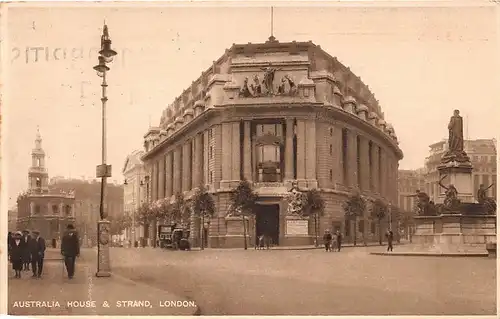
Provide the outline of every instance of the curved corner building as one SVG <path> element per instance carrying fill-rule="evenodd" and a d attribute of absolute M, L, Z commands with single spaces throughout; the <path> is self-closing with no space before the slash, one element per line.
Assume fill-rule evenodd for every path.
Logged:
<path fill-rule="evenodd" d="M 385 119 L 377 100 L 362 81 L 336 59 L 311 42 L 281 43 L 271 37 L 266 43 L 234 45 L 171 104 L 163 112 L 159 127 L 152 127 L 144 137 L 145 152 L 143 159 L 150 176 L 149 201 L 173 197 L 178 192 L 184 192 L 186 198 L 190 197 L 194 188 L 201 184 L 205 184 L 215 198 L 217 215 L 203 226 L 208 247 L 243 247 L 243 226 L 241 220 L 228 214 L 230 192 L 243 177 L 250 181 L 259 195 L 259 203 L 254 217 L 249 220 L 249 233 L 251 245 L 259 235 L 266 234 L 272 238 L 275 245 L 287 246 L 312 244 L 314 240 L 314 223 L 287 215 L 287 195 L 294 179 L 300 189 L 319 188 L 325 201 L 325 213 L 319 223 L 319 235 L 326 229 L 341 230 L 348 241 L 356 231 L 351 224 L 345 222 L 342 204 L 350 190 L 358 188 L 368 197 L 379 197 L 388 202 L 397 203 L 397 183 L 398 161 L 403 157 L 393 128 Z M 379 238 L 373 224 L 366 215 L 358 224 L 357 235 L 369 238 Z M 195 243 L 199 242 L 200 225 L 195 220 L 191 225 L 191 235 Z"/>

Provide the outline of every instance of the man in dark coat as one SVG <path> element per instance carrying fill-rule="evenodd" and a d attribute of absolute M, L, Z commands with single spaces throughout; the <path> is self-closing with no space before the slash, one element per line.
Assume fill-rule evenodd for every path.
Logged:
<path fill-rule="evenodd" d="M 43 270 L 44 255 L 46 247 L 45 240 L 40 236 L 40 232 L 36 230 L 32 231 L 33 237 L 30 242 L 30 248 L 29 246 L 31 256 L 31 260 L 33 275 L 32 277 L 36 278 L 40 278 Z"/>
<path fill-rule="evenodd" d="M 79 257 L 80 252 L 80 248 L 78 235 L 73 225 L 69 224 L 67 227 L 67 230 L 62 239 L 61 246 L 61 253 L 64 257 L 65 265 L 67 270 L 68 278 L 71 279 L 74 277 L 76 257 Z"/>
<path fill-rule="evenodd" d="M 10 260 L 12 264 L 12 266 L 15 272 L 15 278 L 21 278 L 21 272 L 23 268 L 23 256 L 25 249 L 24 243 L 22 239 L 22 233 L 18 231 L 14 234 L 14 238 L 12 239 L 10 251 Z"/>
<path fill-rule="evenodd" d="M 387 234 L 386 235 L 388 243 L 387 251 L 391 251 L 392 253 L 393 249 L 393 240 L 394 236 L 392 230 L 388 230 Z"/>
<path fill-rule="evenodd" d="M 342 243 L 342 235 L 338 229 L 336 233 L 337 250 L 338 251 L 340 252 Z"/>
<path fill-rule="evenodd" d="M 24 251 L 23 254 L 23 267 L 25 271 L 29 271 L 30 270 L 31 256 L 29 248 L 29 244 L 31 240 L 31 236 L 29 235 L 30 231 L 28 230 L 23 230 L 23 234 L 22 238 Z"/>
<path fill-rule="evenodd" d="M 332 235 L 329 230 L 326 230 L 324 236 L 323 235 L 323 240 L 325 247 L 325 249 L 328 253 L 331 249 L 331 245 L 332 241 L 333 238 Z"/>

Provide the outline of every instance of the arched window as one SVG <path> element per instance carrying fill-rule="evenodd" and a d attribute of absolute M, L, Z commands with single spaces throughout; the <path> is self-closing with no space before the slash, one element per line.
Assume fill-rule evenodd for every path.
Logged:
<path fill-rule="evenodd" d="M 59 215 L 59 205 L 55 204 L 53 206 L 52 204 L 52 209 L 53 215 Z"/>
<path fill-rule="evenodd" d="M 36 161 L 36 166 L 39 167 L 41 166 L 41 162 L 40 158 L 37 158 Z"/>
<path fill-rule="evenodd" d="M 41 179 L 37 177 L 36 180 L 36 186 L 37 188 L 41 188 L 42 184 L 41 183 Z"/>

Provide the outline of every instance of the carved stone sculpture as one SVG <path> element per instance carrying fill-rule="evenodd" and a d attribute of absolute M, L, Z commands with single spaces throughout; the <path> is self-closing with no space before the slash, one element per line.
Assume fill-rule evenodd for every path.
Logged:
<path fill-rule="evenodd" d="M 266 92 L 269 95 L 274 95 L 274 82 L 275 72 L 281 70 L 281 69 L 276 68 L 270 66 L 262 69 L 264 72 L 264 78 L 262 82 L 265 86 Z"/>
<path fill-rule="evenodd" d="M 435 207 L 432 201 L 430 201 L 430 198 L 427 193 L 416 190 L 416 194 L 408 196 L 411 197 L 416 197 L 417 199 L 416 210 L 418 215 L 423 216 L 428 216 L 435 215 Z"/>
<path fill-rule="evenodd" d="M 477 199 L 478 203 L 482 205 L 483 207 L 484 212 L 489 214 L 497 212 L 496 211 L 496 203 L 494 199 L 490 197 L 487 196 L 487 190 L 493 186 L 495 184 L 492 184 L 485 188 L 484 184 L 480 184 L 479 188 L 477 191 Z"/>
<path fill-rule="evenodd" d="M 446 175 L 440 179 L 439 184 L 442 187 L 446 190 L 445 193 L 444 208 L 447 210 L 453 210 L 457 209 L 460 204 L 460 200 L 458 198 L 458 192 L 454 185 L 452 183 L 448 186 L 443 185 L 442 182 L 445 177 L 446 179 Z"/>
<path fill-rule="evenodd" d="M 240 90 L 239 95 L 241 97 L 251 97 L 252 95 L 252 94 L 249 89 L 248 84 L 248 78 L 246 77 L 242 86 Z"/>

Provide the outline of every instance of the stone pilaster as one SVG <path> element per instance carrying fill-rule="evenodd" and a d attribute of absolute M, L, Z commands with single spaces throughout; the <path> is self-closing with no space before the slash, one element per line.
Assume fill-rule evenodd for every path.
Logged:
<path fill-rule="evenodd" d="M 191 146 L 191 141 L 187 141 L 183 144 L 182 149 L 182 191 L 185 192 L 190 190 L 191 188 L 191 162 L 192 161 L 191 154 L 192 147 Z"/>
<path fill-rule="evenodd" d="M 231 123 L 232 128 L 231 151 L 231 155 L 232 159 L 231 164 L 231 181 L 239 181 L 241 176 L 241 154 L 240 125 L 240 121 Z"/>
<path fill-rule="evenodd" d="M 313 120 L 307 120 L 306 123 L 306 140 L 307 138 L 305 150 L 306 178 L 308 181 L 308 187 L 313 188 L 317 187 L 316 175 L 317 163 L 316 148 L 317 150 L 316 139 L 316 122 Z"/>
<path fill-rule="evenodd" d="M 178 147 L 174 150 L 173 159 L 174 157 L 173 170 L 173 191 L 174 195 L 178 192 L 180 192 L 182 183 L 181 168 L 182 163 L 181 162 L 181 151 L 180 147 Z"/>
<path fill-rule="evenodd" d="M 360 136 L 360 144 L 359 148 L 360 152 L 359 157 L 360 155 L 360 172 L 358 172 L 360 175 L 361 183 L 360 187 L 362 191 L 370 191 L 370 164 L 369 159 L 370 155 L 369 150 L 369 138 L 362 136 Z"/>
<path fill-rule="evenodd" d="M 378 193 L 380 193 L 380 171 L 379 152 L 379 148 L 377 144 L 372 143 L 371 154 L 372 152 L 372 168 L 371 166 L 372 174 L 372 188 L 373 192 Z"/>
<path fill-rule="evenodd" d="M 357 152 L 357 134 L 351 130 L 348 130 L 347 133 L 347 179 L 347 183 L 350 188 L 355 188 L 359 187 L 358 182 L 358 175 Z"/>
<path fill-rule="evenodd" d="M 59 205 L 59 216 L 64 216 L 65 212 L 64 211 L 64 206 L 63 202 L 60 202 Z M 98 212 L 100 208 L 98 204 L 97 208 Z"/>
<path fill-rule="evenodd" d="M 213 182 L 216 189 L 221 188 L 220 184 L 222 179 L 222 171 L 223 143 L 225 143 L 225 138 L 222 134 L 222 125 L 218 124 L 213 126 L 213 137 L 214 139 L 213 144 L 214 148 L 213 163 Z"/>
<path fill-rule="evenodd" d="M 245 121 L 244 124 L 244 130 L 243 153 L 243 177 L 249 181 L 253 180 L 252 179 L 252 159 L 251 136 L 251 122 L 249 121 Z"/>
<path fill-rule="evenodd" d="M 342 149 L 342 127 L 333 127 L 332 146 L 333 150 L 332 159 L 332 168 L 334 180 L 333 179 L 334 186 L 336 182 L 341 185 L 343 176 L 342 157 L 343 150 Z"/>
<path fill-rule="evenodd" d="M 294 173 L 293 160 L 294 156 L 293 149 L 294 122 L 294 119 L 286 119 L 286 125 L 285 148 L 285 173 L 284 177 L 285 181 L 292 180 L 294 179 Z"/>
<path fill-rule="evenodd" d="M 203 170 L 202 174 L 203 178 L 203 184 L 205 185 L 210 183 L 209 178 L 210 165 L 209 148 L 209 143 L 208 132 L 207 130 L 203 132 Z"/>
<path fill-rule="evenodd" d="M 173 163 L 172 161 L 173 153 L 169 152 L 166 156 L 165 160 L 166 164 L 165 162 L 166 170 L 165 168 L 166 174 L 166 178 L 165 176 L 166 182 L 166 192 L 165 197 L 170 199 L 173 194 L 173 171 L 172 167 Z"/>
<path fill-rule="evenodd" d="M 157 199 L 157 191 L 158 175 L 157 164 L 155 161 L 152 165 L 151 182 L 151 200 L 154 201 Z"/>
<path fill-rule="evenodd" d="M 387 177 L 388 172 L 387 167 L 388 167 L 387 154 L 385 150 L 381 148 L 380 149 L 380 179 L 381 177 L 380 184 L 380 193 L 382 197 L 387 198 L 388 198 L 387 193 L 387 187 L 388 175 Z"/>
<path fill-rule="evenodd" d="M 161 199 L 165 198 L 165 156 L 161 156 L 160 160 L 158 164 L 159 175 L 158 192 L 158 198 L 162 198 Z"/>
<path fill-rule="evenodd" d="M 221 188 L 229 187 L 228 183 L 232 177 L 232 171 L 231 167 L 232 163 L 232 157 L 231 152 L 233 151 L 232 146 L 232 141 L 233 137 L 232 130 L 232 123 L 222 123 L 222 152 L 221 156 L 222 174 Z"/>
<path fill-rule="evenodd" d="M 298 180 L 304 180 L 306 177 L 306 160 L 305 156 L 306 148 L 306 126 L 304 120 L 297 120 L 297 177 Z"/>
<path fill-rule="evenodd" d="M 197 134 L 193 140 L 193 163 L 192 172 L 193 170 L 192 177 L 192 188 L 199 187 L 202 183 L 203 177 L 202 179 L 203 161 L 203 134 Z"/>

